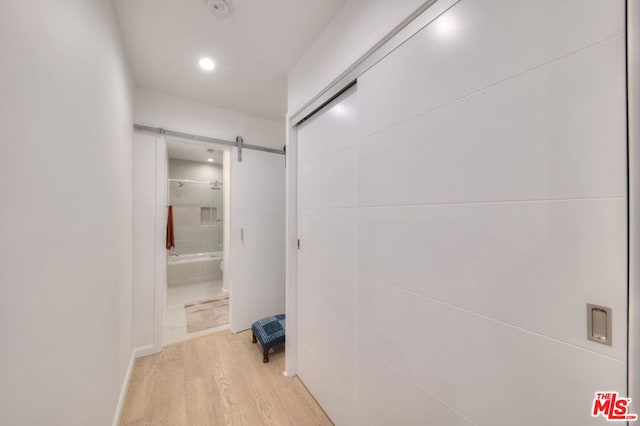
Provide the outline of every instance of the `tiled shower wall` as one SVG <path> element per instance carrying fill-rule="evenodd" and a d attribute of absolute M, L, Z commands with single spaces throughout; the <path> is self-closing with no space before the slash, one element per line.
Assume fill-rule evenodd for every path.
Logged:
<path fill-rule="evenodd" d="M 174 224 L 176 248 L 180 255 L 223 251 L 223 193 L 222 186 L 218 189 L 212 189 L 213 185 L 186 183 L 180 188 L 176 182 L 169 182 L 169 199 L 174 208 Z M 222 166 L 217 164 L 209 164 L 183 160 L 169 159 L 169 178 L 202 181 L 215 181 L 222 182 Z"/>

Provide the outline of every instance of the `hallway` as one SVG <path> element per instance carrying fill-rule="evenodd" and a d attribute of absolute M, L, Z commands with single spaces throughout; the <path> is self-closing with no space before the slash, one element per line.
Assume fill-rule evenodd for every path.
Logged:
<path fill-rule="evenodd" d="M 121 420 L 121 426 L 144 425 L 331 425 L 330 421 L 298 378 L 287 378 L 282 375 L 284 364 L 284 350 L 277 350 L 268 364 L 262 364 L 262 351 L 251 343 L 251 331 L 234 335 L 227 330 L 165 347 L 161 353 L 138 359 L 134 369 Z"/>
<path fill-rule="evenodd" d="M 640 0 L 277 0 L 135 0 L 45 1 L 1 0 L 0 5 L 0 137 L 2 141 L 0 207 L 0 426 L 328 425 L 347 426 L 602 426 L 618 421 L 640 422 Z M 287 338 L 264 365 L 262 346 Z M 252 344 L 251 326 L 263 323 L 259 344 Z"/>

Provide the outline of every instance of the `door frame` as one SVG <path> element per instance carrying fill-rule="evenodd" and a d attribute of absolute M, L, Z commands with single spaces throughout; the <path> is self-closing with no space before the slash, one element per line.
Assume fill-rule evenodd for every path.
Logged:
<path fill-rule="evenodd" d="M 163 346 L 162 337 L 162 328 L 166 290 L 166 224 L 167 164 L 167 151 L 165 139 L 160 135 L 147 135 L 152 139 L 153 149 L 153 166 L 154 170 L 153 181 L 153 191 L 149 185 L 148 191 L 153 193 L 153 216 L 145 219 L 153 223 L 153 270 L 148 273 L 152 276 L 152 292 L 144 297 L 152 296 L 153 300 L 151 307 L 151 334 L 150 342 L 145 339 L 142 346 L 135 346 L 141 343 L 134 340 L 134 357 L 139 358 L 160 352 Z M 141 309 L 136 304 L 135 289 L 132 296 L 133 328 L 137 326 L 135 319 L 135 311 Z M 136 134 L 145 134 L 134 129 L 134 137 L 133 144 L 146 142 L 135 142 Z M 138 196 L 134 189 L 134 206 Z M 134 213 L 134 227 L 138 225 Z M 134 168 L 139 166 L 134 160 Z M 137 285 L 134 281 L 132 285 L 134 289 Z M 142 320 L 146 323 L 148 316 Z M 148 159 L 152 160 L 150 153 Z M 136 238 L 134 234 L 134 247 Z"/>
<path fill-rule="evenodd" d="M 626 5 L 627 31 L 627 118 L 628 152 L 628 278 L 628 342 L 627 371 L 628 395 L 632 400 L 632 412 L 640 414 L 640 2 L 633 0 L 627 0 Z"/>
<path fill-rule="evenodd" d="M 286 160 L 285 182 L 286 186 L 285 201 L 285 300 L 286 326 L 285 355 L 285 369 L 283 374 L 288 377 L 293 377 L 297 375 L 297 273 L 298 228 L 297 211 L 298 206 L 297 197 L 298 190 L 297 129 L 293 123 L 292 117 L 287 113 L 286 122 Z"/>
<path fill-rule="evenodd" d="M 157 135 L 156 142 L 156 238 L 154 300 L 153 331 L 153 340 L 152 351 L 147 354 L 160 352 L 164 346 L 163 339 L 164 317 L 166 306 L 167 280 L 167 252 L 164 246 L 166 236 L 168 196 L 168 152 L 165 137 Z M 224 219 L 223 234 L 223 261 L 226 269 L 223 275 L 223 287 L 229 291 L 229 310 L 233 310 L 232 281 L 230 276 L 231 254 L 230 248 L 231 210 L 231 158 L 232 147 L 224 145 L 206 142 L 200 142 L 172 136 L 172 138 L 186 144 L 194 145 L 212 148 L 223 152 L 223 175 L 225 180 L 223 186 Z M 229 327 L 231 328 L 231 315 L 229 315 Z"/>

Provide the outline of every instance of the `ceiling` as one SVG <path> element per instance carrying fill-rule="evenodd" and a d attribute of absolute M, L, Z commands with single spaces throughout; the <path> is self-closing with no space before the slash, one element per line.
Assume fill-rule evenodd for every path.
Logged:
<path fill-rule="evenodd" d="M 269 119 L 281 119 L 286 111 L 286 74 L 346 0 L 231 0 L 232 14 L 223 20 L 216 17 L 206 8 L 204 0 L 114 0 L 129 62 L 137 85 L 208 104 L 244 112 Z M 215 60 L 215 70 L 207 73 L 198 68 L 198 60 L 205 55 Z"/>
<path fill-rule="evenodd" d="M 200 162 L 208 162 L 209 157 L 214 160 L 211 164 L 223 165 L 223 152 L 220 150 L 215 150 L 211 153 L 207 150 L 212 148 L 204 144 L 194 143 L 189 143 L 169 138 L 166 138 L 168 157 L 171 159 L 176 159 Z"/>

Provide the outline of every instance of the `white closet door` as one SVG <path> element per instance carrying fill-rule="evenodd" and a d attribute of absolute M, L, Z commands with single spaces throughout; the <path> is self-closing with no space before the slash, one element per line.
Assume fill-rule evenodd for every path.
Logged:
<path fill-rule="evenodd" d="M 590 416 L 594 393 L 608 389 L 626 392 L 626 165 L 624 1 L 462 0 L 359 79 L 358 212 L 358 336 L 361 347 L 357 364 L 380 367 L 359 369 L 359 387 L 401 383 L 406 392 L 421 394 L 424 400 L 437 401 L 451 414 L 482 425 L 582 425 L 606 423 Z M 613 346 L 587 340 L 587 303 L 613 308 Z M 361 410 L 371 422 L 383 424 L 388 408 L 403 406 L 406 394 L 369 391 L 360 395 Z"/>
<path fill-rule="evenodd" d="M 254 321 L 267 316 L 285 313 L 284 241 L 285 223 L 285 168 L 283 155 L 251 150 L 243 150 L 243 160 L 238 163 L 237 150 L 232 151 L 231 180 L 231 235 L 230 239 L 231 253 L 229 267 L 225 267 L 225 272 L 230 269 L 232 281 L 230 287 L 230 323 L 233 333 L 248 329 Z"/>
<path fill-rule="evenodd" d="M 625 28 L 624 1 L 576 0 L 462 0 L 360 77 L 357 90 L 357 122 L 352 112 L 356 97 L 352 92 L 299 127 L 299 223 L 302 245 L 299 255 L 299 371 L 302 379 L 337 424 L 363 424 L 514 425 L 579 425 L 606 424 L 605 419 L 590 416 L 595 392 L 613 390 L 625 394 L 627 358 Z M 612 308 L 612 346 L 587 340 L 587 303 Z"/>
<path fill-rule="evenodd" d="M 335 424 L 354 425 L 356 412 L 355 391 L 355 369 L 356 347 L 355 334 L 356 294 L 356 180 L 357 174 L 356 153 L 356 89 L 352 88 L 298 128 L 298 234 L 302 244 L 298 253 L 298 374 Z"/>

